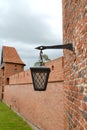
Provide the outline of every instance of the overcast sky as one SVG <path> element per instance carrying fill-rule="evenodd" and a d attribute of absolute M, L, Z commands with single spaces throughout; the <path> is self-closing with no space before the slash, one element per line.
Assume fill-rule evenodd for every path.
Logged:
<path fill-rule="evenodd" d="M 39 58 L 39 51 L 35 49 L 34 48 L 38 46 L 45 45 L 53 45 L 62 44 L 62 0 L 0 0 L 0 51 L 1 52 L 2 47 L 3 45 L 15 47 L 22 60 L 23 60 L 26 65 L 26 68 L 28 68 L 34 64 Z M 59 57 L 62 56 L 62 50 L 46 50 L 45 49 L 44 54 L 47 54 L 50 59 L 54 59 Z M 1 53 L 0 53 L 0 57 L 1 57 Z"/>

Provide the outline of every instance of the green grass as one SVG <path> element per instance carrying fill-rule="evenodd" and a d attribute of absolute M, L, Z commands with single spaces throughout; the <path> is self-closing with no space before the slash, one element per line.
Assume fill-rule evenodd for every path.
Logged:
<path fill-rule="evenodd" d="M 0 130 L 32 130 L 32 128 L 20 117 L 14 112 L 6 105 L 2 102 L 0 102 Z"/>

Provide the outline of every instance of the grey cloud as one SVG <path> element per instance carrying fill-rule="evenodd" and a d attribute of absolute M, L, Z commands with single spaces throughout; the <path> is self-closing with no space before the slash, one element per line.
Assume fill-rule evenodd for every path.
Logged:
<path fill-rule="evenodd" d="M 6 38 L 6 39 L 10 40 L 14 39 L 14 41 L 18 41 L 28 43 L 32 43 L 33 45 L 36 41 L 36 43 L 45 41 L 45 39 L 48 43 L 49 42 L 55 39 L 55 35 L 53 36 L 52 32 L 49 25 L 45 20 L 47 16 L 36 15 L 32 14 L 31 16 L 31 11 L 26 9 L 25 8 L 21 3 L 21 6 L 19 2 L 17 2 L 17 6 L 15 1 L 15 4 L 11 1 L 10 6 L 9 4 L 8 10 L 5 15 L 4 14 L 1 18 L 3 23 L 3 27 L 1 23 L 0 25 L 0 35 L 2 38 Z M 58 39 L 57 37 L 56 39 Z"/>
<path fill-rule="evenodd" d="M 50 16 L 33 13 L 31 12 L 31 8 L 29 4 L 29 0 L 0 0 L 1 1 L 3 1 L 3 5 L 0 4 L 0 42 L 3 45 L 7 45 L 15 47 L 22 59 L 26 64 L 30 66 L 32 65 L 38 60 L 39 56 L 39 51 L 34 49 L 36 47 L 42 45 L 51 45 L 62 44 L 62 38 L 59 32 L 56 34 L 53 33 L 51 28 L 47 21 L 47 19 L 52 19 L 52 17 Z M 44 51 L 44 53 L 48 55 L 50 59 L 52 59 L 62 55 L 62 51 L 58 51 L 52 50 L 54 51 Z M 0 45 L 0 51 L 1 49 L 1 44 Z M 28 6 L 27 4 L 28 1 Z M 6 44 L 3 43 L 5 42 Z"/>

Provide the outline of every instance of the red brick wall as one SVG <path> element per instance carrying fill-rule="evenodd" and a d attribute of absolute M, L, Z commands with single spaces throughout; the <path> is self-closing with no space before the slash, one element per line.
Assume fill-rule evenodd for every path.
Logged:
<path fill-rule="evenodd" d="M 0 69 L 0 101 L 2 98 L 2 92 L 3 80 L 3 71 L 4 70 Z"/>
<path fill-rule="evenodd" d="M 48 66 L 51 70 L 51 72 L 49 78 L 49 82 L 52 82 L 57 81 L 55 82 L 59 81 L 57 82 L 62 81 L 64 80 L 63 71 L 63 57 L 60 58 L 58 58 L 54 60 L 50 61 L 45 64 L 45 66 Z M 9 80 L 9 84 L 21 84 L 32 83 L 31 75 L 30 70 L 26 70 L 26 71 L 21 72 L 14 75 L 10 76 Z"/>
<path fill-rule="evenodd" d="M 21 72 L 24 70 L 24 65 L 16 64 L 17 63 L 13 64 L 9 63 L 11 64 L 7 63 L 5 63 L 4 73 L 5 77 L 5 84 L 7 84 L 7 78 L 11 75 Z"/>
<path fill-rule="evenodd" d="M 24 65 L 22 65 L 15 63 L 16 64 L 8 63 L 4 63 L 4 67 L 2 68 L 0 68 L 0 100 L 4 99 L 3 98 L 4 93 L 4 89 L 3 89 L 5 85 L 9 83 L 9 76 L 10 76 L 19 72 L 23 71 L 24 69 Z M 3 92 L 2 93 L 2 91 L 3 91 Z"/>
<path fill-rule="evenodd" d="M 58 58 L 49 62 L 48 61 L 45 65 L 49 67 L 50 67 L 51 71 L 49 79 L 50 82 L 55 81 L 63 81 L 64 80 L 63 69 L 64 64 L 63 66 L 64 63 L 63 62 L 63 57 L 59 57 L 61 58 Z"/>
<path fill-rule="evenodd" d="M 64 119 L 63 114 L 64 110 L 63 103 L 63 83 L 61 82 L 57 82 L 53 83 L 49 83 L 47 87 L 47 90 L 42 92 L 34 91 L 32 84 L 18 85 L 11 85 L 5 86 L 4 99 L 4 100 L 7 104 L 11 105 L 12 108 L 20 114 L 26 119 L 38 127 L 42 130 L 64 130 Z"/>
<path fill-rule="evenodd" d="M 64 50 L 64 77 L 65 99 L 65 130 L 87 130 L 87 0 L 63 0 L 63 38 L 64 44 L 69 43 L 73 43 L 73 45 L 75 49 L 74 53 L 67 50 Z"/>
<path fill-rule="evenodd" d="M 20 113 L 23 117 L 37 126 L 42 130 L 64 130 L 64 106 L 63 102 L 64 100 L 63 95 L 64 97 L 63 80 L 63 64 L 62 62 L 63 58 L 60 58 L 55 60 L 48 62 L 47 65 L 48 66 L 52 67 L 50 66 L 54 65 L 54 68 L 51 72 L 47 89 L 46 91 L 38 92 L 39 91 L 34 91 L 32 83 L 30 71 L 28 70 L 14 75 L 10 76 L 9 85 L 7 85 L 5 86 L 4 97 L 4 102 L 5 102 L 15 110 Z M 54 76 L 51 77 L 51 74 L 52 75 Z M 56 74 L 56 78 L 55 80 L 55 76 Z M 60 75 L 61 72 L 61 76 Z M 59 78 L 61 77 L 61 79 Z"/>

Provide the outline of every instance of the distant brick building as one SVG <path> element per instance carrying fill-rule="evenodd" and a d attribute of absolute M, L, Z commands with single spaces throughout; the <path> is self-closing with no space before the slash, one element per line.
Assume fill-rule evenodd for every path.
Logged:
<path fill-rule="evenodd" d="M 8 84 L 9 80 L 9 76 L 13 75 L 14 74 L 18 73 L 24 70 L 24 67 L 25 65 L 19 56 L 15 48 L 6 46 L 3 46 L 2 51 L 1 58 L 0 73 L 0 91 L 4 91 L 4 85 Z M 3 93 L 2 93 L 0 97 L 3 97 Z"/>

